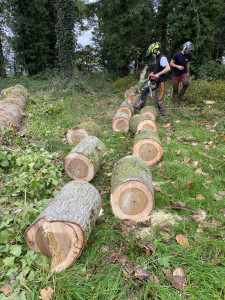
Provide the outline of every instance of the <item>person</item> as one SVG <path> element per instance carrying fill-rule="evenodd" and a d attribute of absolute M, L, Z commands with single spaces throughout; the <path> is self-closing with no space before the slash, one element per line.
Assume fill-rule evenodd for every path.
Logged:
<path fill-rule="evenodd" d="M 183 46 L 183 50 L 174 54 L 173 57 L 170 62 L 170 66 L 172 67 L 172 77 L 173 93 L 173 97 L 174 103 L 177 107 L 179 104 L 178 98 L 180 97 L 181 101 L 186 99 L 184 95 L 189 85 L 190 66 L 190 62 L 191 58 L 189 51 L 194 50 L 194 45 L 189 41 L 187 41 Z M 179 94 L 179 83 L 182 82 L 182 88 Z"/>
<path fill-rule="evenodd" d="M 150 54 L 156 59 L 156 63 L 154 71 L 154 74 L 150 73 L 149 75 L 153 81 L 155 81 L 156 84 L 155 89 L 155 102 L 162 116 L 164 116 L 169 115 L 164 104 L 162 99 L 164 92 L 164 86 L 166 79 L 165 73 L 169 72 L 171 69 L 167 59 L 165 55 L 160 52 L 160 44 L 161 43 L 157 42 L 152 44 L 148 47 L 146 55 L 147 58 Z M 150 92 L 149 87 L 149 83 L 141 89 L 141 97 L 139 105 L 133 105 L 133 108 L 140 110 L 141 109 L 145 106 L 146 102 L 147 94 Z"/>

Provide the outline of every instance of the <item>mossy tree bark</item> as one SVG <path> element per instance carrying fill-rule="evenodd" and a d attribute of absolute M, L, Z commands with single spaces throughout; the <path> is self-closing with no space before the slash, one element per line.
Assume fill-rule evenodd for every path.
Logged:
<path fill-rule="evenodd" d="M 71 150 L 71 152 L 67 154 L 64 160 L 64 168 L 66 173 L 70 178 L 74 179 L 78 179 L 86 181 L 91 181 L 94 177 L 96 173 L 99 169 L 103 160 L 104 155 L 106 151 L 105 145 L 103 143 L 99 138 L 92 136 L 87 136 Z"/>
<path fill-rule="evenodd" d="M 69 267 L 77 260 L 80 255 L 97 218 L 101 208 L 101 197 L 97 189 L 87 182 L 78 180 L 67 183 L 48 205 L 34 222 L 27 229 L 25 233 L 25 240 L 29 249 L 39 252 L 48 257 L 52 257 L 51 271 L 59 272 Z"/>
<path fill-rule="evenodd" d="M 110 202 L 113 214 L 117 217 L 121 219 L 130 219 L 139 222 L 148 219 L 151 212 L 154 206 L 154 194 L 152 182 L 152 178 L 151 173 L 146 163 L 142 159 L 137 156 L 127 156 L 118 161 L 116 165 L 113 170 L 111 181 L 111 191 Z"/>
<path fill-rule="evenodd" d="M 146 106 L 142 109 L 141 109 L 140 113 L 141 115 L 149 117 L 151 120 L 156 121 L 157 115 L 157 111 L 155 107 L 153 106 Z"/>
<path fill-rule="evenodd" d="M 130 118 L 130 122 L 129 127 L 130 125 L 130 130 L 135 134 L 142 130 L 149 130 L 149 129 L 157 132 L 158 130 L 157 124 L 152 120 L 148 117 L 137 114 Z"/>

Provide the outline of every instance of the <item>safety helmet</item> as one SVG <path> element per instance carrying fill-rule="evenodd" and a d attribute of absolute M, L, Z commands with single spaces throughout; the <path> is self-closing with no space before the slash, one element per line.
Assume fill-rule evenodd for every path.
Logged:
<path fill-rule="evenodd" d="M 189 41 L 187 41 L 183 46 L 183 50 L 190 50 L 188 51 L 193 50 L 194 50 L 194 45 Z"/>
<path fill-rule="evenodd" d="M 152 43 L 148 48 L 146 53 L 146 57 L 147 57 L 151 54 L 149 53 L 155 53 L 155 55 L 160 48 L 160 43 L 158 42 L 154 42 L 156 43 Z"/>

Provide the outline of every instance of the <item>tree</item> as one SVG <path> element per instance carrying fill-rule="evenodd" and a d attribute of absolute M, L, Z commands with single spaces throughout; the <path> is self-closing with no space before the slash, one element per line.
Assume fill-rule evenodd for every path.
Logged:
<path fill-rule="evenodd" d="M 28 75 L 34 75 L 46 69 L 54 66 L 57 57 L 56 46 L 56 35 L 55 31 L 56 17 L 56 12 L 54 2 L 54 0 L 35 0 L 31 1 L 27 0 L 9 0 L 9 10 L 11 13 L 11 20 L 10 25 L 14 34 L 12 43 L 13 49 L 16 54 L 18 60 L 24 69 L 27 71 Z"/>
<path fill-rule="evenodd" d="M 2 44 L 3 38 L 3 27 L 2 29 L 4 21 L 3 14 L 5 6 L 5 1 L 2 1 L 0 4 L 0 17 L 1 15 L 0 20 L 0 77 L 5 78 L 6 76 L 5 61 L 3 53 L 3 48 Z"/>
<path fill-rule="evenodd" d="M 74 61 L 75 39 L 73 32 L 74 26 L 74 8 L 72 0 L 56 0 L 57 20 L 56 26 L 57 40 L 58 53 L 59 67 L 62 75 L 67 77 L 72 74 L 73 65 Z"/>
<path fill-rule="evenodd" d="M 110 73 L 115 76 L 123 76 L 129 73 L 129 64 L 131 60 L 140 61 L 143 57 L 149 44 L 153 41 L 154 33 L 154 14 L 152 1 L 148 0 L 145 1 L 141 0 L 138 1 L 134 0 L 98 0 L 98 7 L 96 12 L 98 17 L 98 36 L 96 36 L 95 41 L 99 48 L 102 62 Z"/>

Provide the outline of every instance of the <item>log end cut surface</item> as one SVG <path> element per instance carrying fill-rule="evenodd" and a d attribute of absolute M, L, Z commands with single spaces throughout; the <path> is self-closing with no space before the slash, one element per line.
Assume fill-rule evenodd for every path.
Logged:
<path fill-rule="evenodd" d="M 130 118 L 132 115 L 132 111 L 128 108 L 130 107 L 123 106 L 119 108 L 118 108 L 117 112 L 121 112 L 126 113 Z"/>
<path fill-rule="evenodd" d="M 142 130 L 142 131 L 147 130 L 152 130 L 156 132 L 158 132 L 158 128 L 156 124 L 153 120 L 147 119 L 142 121 L 138 124 L 137 131 L 137 133 Z"/>
<path fill-rule="evenodd" d="M 116 118 L 113 122 L 112 127 L 113 131 L 121 131 L 128 132 L 129 130 L 129 120 L 122 117 L 120 117 Z"/>
<path fill-rule="evenodd" d="M 81 153 L 76 153 L 78 152 L 72 153 L 72 152 L 68 154 L 67 154 L 64 160 L 64 168 L 67 175 L 69 178 L 77 180 L 75 179 L 83 180 L 88 182 L 92 180 L 95 174 L 95 169 L 93 164 L 88 157 Z"/>
<path fill-rule="evenodd" d="M 144 184 L 138 181 L 130 180 L 118 186 L 115 190 L 111 195 L 110 201 L 113 214 L 117 217 L 121 219 L 129 219 L 138 222 L 146 220 L 149 216 L 154 206 L 154 197 L 151 190 Z"/>
<path fill-rule="evenodd" d="M 161 158 L 163 154 L 163 149 L 161 145 L 161 144 L 156 141 L 155 140 L 146 138 L 147 139 L 143 139 L 135 143 L 133 147 L 133 155 L 138 156 L 144 160 L 148 166 L 150 166 L 156 164 Z"/>
<path fill-rule="evenodd" d="M 149 117 L 151 120 L 156 121 L 156 117 L 154 113 L 149 111 L 144 111 L 146 112 L 141 113 L 141 115 Z"/>
<path fill-rule="evenodd" d="M 82 251 L 84 244 L 84 234 L 82 230 L 79 225 L 71 222 L 66 222 L 48 221 L 45 217 L 37 221 L 26 233 L 25 237 L 28 248 L 37 252 L 41 252 L 48 257 L 52 257 L 51 271 L 59 272 L 71 266 L 77 259 L 80 255 Z"/>
<path fill-rule="evenodd" d="M 87 136 L 88 136 L 88 132 L 85 129 L 79 128 L 75 129 L 69 129 L 67 133 L 66 138 L 69 144 L 77 145 L 77 144 Z"/>

